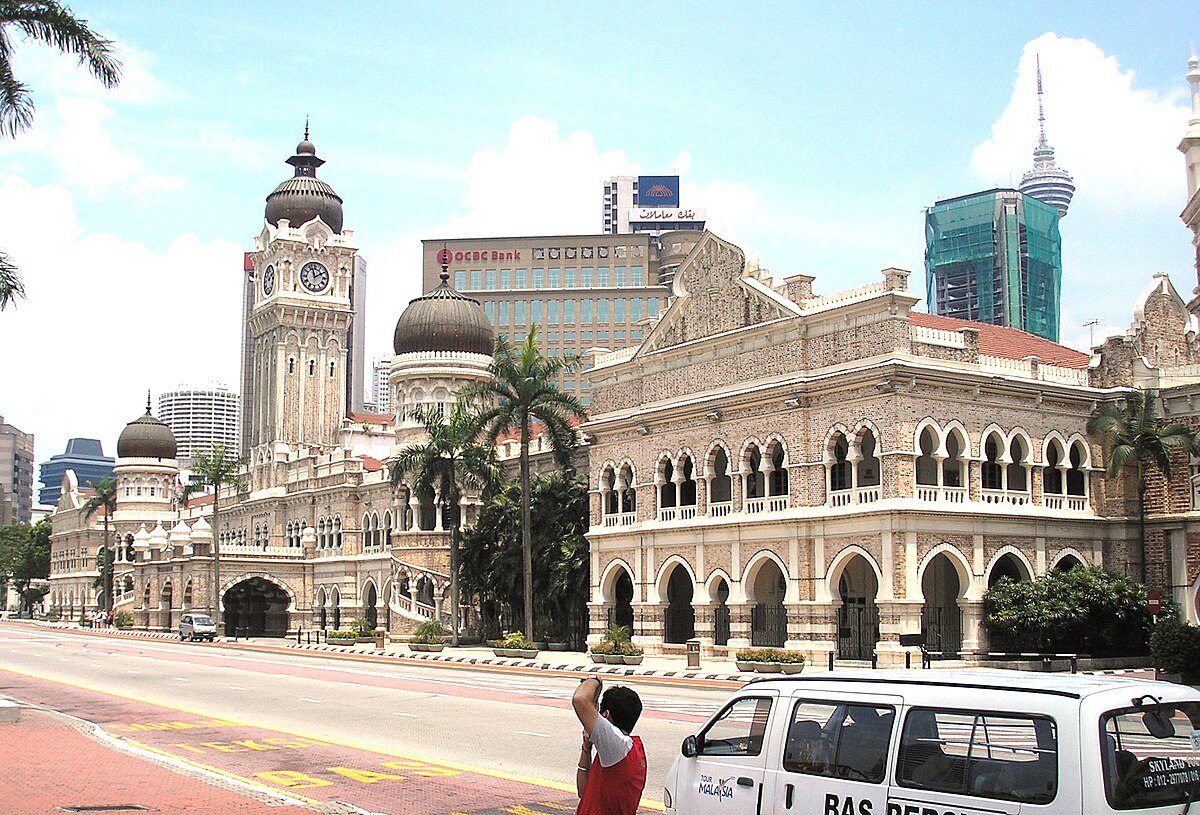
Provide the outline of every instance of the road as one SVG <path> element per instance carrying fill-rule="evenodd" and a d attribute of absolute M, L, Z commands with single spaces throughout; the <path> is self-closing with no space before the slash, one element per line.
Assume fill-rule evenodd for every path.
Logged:
<path fill-rule="evenodd" d="M 552 810 L 571 802 L 580 732 L 568 703 L 578 677 L 468 666 L 357 663 L 333 657 L 258 652 L 200 643 L 99 637 L 14 625 L 0 626 L 0 694 L 95 721 L 109 731 L 155 751 L 322 801 L 333 795 L 360 806 L 390 806 L 394 812 L 432 812 L 463 808 L 461 796 L 489 791 L 505 801 L 531 795 L 557 801 Z M 637 683 L 646 709 L 636 730 L 646 746 L 649 766 L 645 799 L 660 800 L 663 779 L 683 739 L 717 707 L 730 690 Z M 422 804 L 410 807 L 379 790 L 399 781 Z"/>

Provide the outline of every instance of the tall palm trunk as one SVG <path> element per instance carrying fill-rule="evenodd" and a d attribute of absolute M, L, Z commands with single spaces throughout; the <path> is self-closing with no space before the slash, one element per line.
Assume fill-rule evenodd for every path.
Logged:
<path fill-rule="evenodd" d="M 1143 462 L 1139 459 L 1137 463 L 1137 477 L 1139 529 L 1139 538 L 1135 547 L 1137 554 L 1137 561 L 1135 565 L 1133 578 L 1136 582 L 1144 585 L 1146 581 L 1145 567 L 1146 561 L 1146 533 L 1145 528 L 1146 524 L 1145 497 L 1146 487 Z"/>
<path fill-rule="evenodd" d="M 216 626 L 218 636 L 225 636 L 224 621 L 220 606 L 220 563 L 219 540 L 219 495 L 220 485 L 216 484 L 214 488 L 212 535 L 213 572 L 212 606 L 214 622 Z"/>
<path fill-rule="evenodd" d="M 451 519 L 450 582 L 452 623 L 451 628 L 451 645 L 459 646 L 460 602 L 459 584 L 460 558 L 460 519 L 454 511 L 450 512 Z M 451 503 L 456 503 L 455 498 L 452 494 Z"/>
<path fill-rule="evenodd" d="M 105 581 L 106 603 L 106 611 L 110 616 L 114 607 L 114 578 L 116 555 L 115 546 L 114 546 L 111 559 L 109 561 Z M 109 521 L 110 517 L 107 509 L 104 516 L 104 540 L 103 545 L 105 553 L 107 553 L 111 544 L 109 530 Z"/>
<path fill-rule="evenodd" d="M 520 472 L 521 504 L 522 544 L 523 588 L 525 632 L 527 639 L 535 640 L 533 614 L 532 547 L 530 482 L 529 463 L 529 423 L 527 418 L 522 424 L 521 431 Z"/>

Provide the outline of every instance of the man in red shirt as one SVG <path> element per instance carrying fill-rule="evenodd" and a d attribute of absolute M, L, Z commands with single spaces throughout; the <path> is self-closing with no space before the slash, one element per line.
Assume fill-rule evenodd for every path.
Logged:
<path fill-rule="evenodd" d="M 646 760 L 640 737 L 630 735 L 642 711 L 642 704 L 636 692 L 629 688 L 620 686 L 611 688 L 601 696 L 602 682 L 598 677 L 590 676 L 583 679 L 573 694 L 572 706 L 584 729 L 583 741 L 576 774 L 576 787 L 581 800 L 575 815 L 636 815 L 646 780 Z M 593 746 L 597 756 L 592 757 Z"/>

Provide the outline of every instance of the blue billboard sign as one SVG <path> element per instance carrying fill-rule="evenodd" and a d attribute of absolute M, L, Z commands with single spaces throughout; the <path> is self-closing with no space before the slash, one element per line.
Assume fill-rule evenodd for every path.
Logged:
<path fill-rule="evenodd" d="M 674 208 L 679 207 L 679 176 L 638 176 L 638 205 L 642 207 L 665 207 Z"/>

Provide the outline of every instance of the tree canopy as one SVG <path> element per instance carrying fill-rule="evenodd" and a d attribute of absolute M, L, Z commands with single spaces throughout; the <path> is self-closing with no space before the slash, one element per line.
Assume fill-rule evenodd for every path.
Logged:
<path fill-rule="evenodd" d="M 0 575 L 8 579 L 21 597 L 23 606 L 27 607 L 41 597 L 42 591 L 30 589 L 32 581 L 49 578 L 51 522 L 47 517 L 33 526 L 15 525 L 0 527 Z"/>

